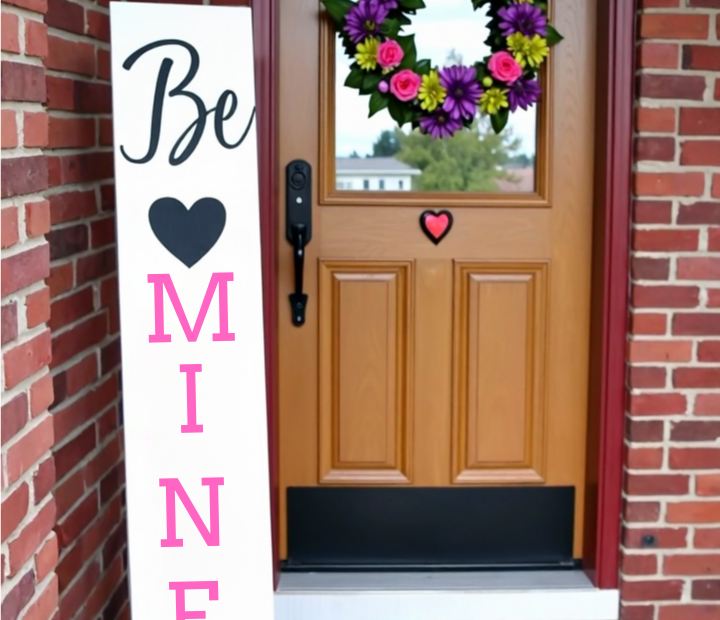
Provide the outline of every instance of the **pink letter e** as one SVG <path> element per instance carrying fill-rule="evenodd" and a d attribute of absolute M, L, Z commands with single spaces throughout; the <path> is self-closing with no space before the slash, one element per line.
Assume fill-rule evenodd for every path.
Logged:
<path fill-rule="evenodd" d="M 218 600 L 218 581 L 187 581 L 185 582 L 169 582 L 169 590 L 175 590 L 176 602 L 176 620 L 202 620 L 206 618 L 206 611 L 198 611 L 186 610 L 185 605 L 185 590 L 189 590 L 205 589 L 209 591 L 209 600 L 214 601 Z"/>

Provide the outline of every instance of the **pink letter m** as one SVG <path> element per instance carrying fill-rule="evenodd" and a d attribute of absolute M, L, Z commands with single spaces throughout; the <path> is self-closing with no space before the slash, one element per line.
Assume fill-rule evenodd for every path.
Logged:
<path fill-rule="evenodd" d="M 180 322 L 188 342 L 196 342 L 205 319 L 216 288 L 219 289 L 219 332 L 213 334 L 213 341 L 235 341 L 235 334 L 228 331 L 228 282 L 233 280 L 233 273 L 212 273 L 212 275 L 194 326 L 191 329 L 188 320 L 171 278 L 170 274 L 148 274 L 148 282 L 154 285 L 155 334 L 149 336 L 149 343 L 166 342 L 171 342 L 171 336 L 165 333 L 164 324 L 164 303 L 163 288 L 166 289 L 174 310 Z"/>
<path fill-rule="evenodd" d="M 224 484 L 224 477 L 202 478 L 202 486 L 210 486 L 210 528 L 208 529 L 187 494 L 179 480 L 175 478 L 159 479 L 159 485 L 166 488 L 166 512 L 167 538 L 161 540 L 161 547 L 183 547 L 183 539 L 177 538 L 176 525 L 176 508 L 175 495 L 177 495 L 203 538 L 207 546 L 219 546 L 219 486 Z"/>

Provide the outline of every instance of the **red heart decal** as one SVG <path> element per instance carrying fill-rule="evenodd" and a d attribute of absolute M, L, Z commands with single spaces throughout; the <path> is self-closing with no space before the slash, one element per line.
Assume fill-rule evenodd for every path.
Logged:
<path fill-rule="evenodd" d="M 443 210 L 438 212 L 430 211 L 423 212 L 420 217 L 420 224 L 422 229 L 431 241 L 437 245 L 449 232 L 453 223 L 453 218 L 451 213 L 447 210 Z"/>

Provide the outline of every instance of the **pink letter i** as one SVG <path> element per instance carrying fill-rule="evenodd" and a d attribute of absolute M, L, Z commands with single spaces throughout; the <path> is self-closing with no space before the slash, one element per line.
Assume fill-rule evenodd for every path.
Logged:
<path fill-rule="evenodd" d="M 181 433 L 203 433 L 203 426 L 196 423 L 196 373 L 202 371 L 202 364 L 180 364 L 180 372 L 186 372 L 187 414 L 187 424 L 181 425 Z"/>

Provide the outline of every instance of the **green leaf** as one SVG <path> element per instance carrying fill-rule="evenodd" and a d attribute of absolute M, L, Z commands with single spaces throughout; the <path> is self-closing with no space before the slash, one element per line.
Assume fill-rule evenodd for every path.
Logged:
<path fill-rule="evenodd" d="M 413 107 L 407 109 L 406 119 L 405 119 L 408 124 L 409 122 L 414 129 L 417 126 L 421 113 L 417 108 Z"/>
<path fill-rule="evenodd" d="M 346 79 L 344 84 L 346 87 L 358 89 L 362 88 L 363 82 L 365 76 L 363 72 L 355 62 L 351 66 L 351 70 Z"/>
<path fill-rule="evenodd" d="M 387 18 L 380 27 L 380 32 L 387 37 L 391 38 L 395 38 L 398 36 L 401 26 L 399 20 L 395 18 Z"/>
<path fill-rule="evenodd" d="M 426 75 L 430 72 L 432 68 L 431 62 L 428 58 L 417 61 L 415 69 L 416 72 L 421 75 Z"/>
<path fill-rule="evenodd" d="M 553 46 L 563 40 L 563 37 L 557 31 L 554 27 L 549 24 L 547 26 L 547 35 L 546 40 L 549 47 Z"/>
<path fill-rule="evenodd" d="M 371 117 L 379 111 L 388 107 L 390 97 L 388 94 L 382 93 L 377 89 L 371 96 L 369 102 L 369 117 Z"/>
<path fill-rule="evenodd" d="M 402 0 L 398 3 L 400 7 L 405 9 L 414 10 L 425 8 L 425 2 L 422 0 Z"/>
<path fill-rule="evenodd" d="M 407 104 L 394 97 L 389 97 L 388 110 L 394 121 L 401 127 L 405 124 L 406 120 Z"/>
<path fill-rule="evenodd" d="M 382 79 L 382 75 L 379 73 L 365 73 L 363 76 L 362 85 L 360 88 L 360 94 L 371 94 L 376 92 L 379 84 Z"/>
<path fill-rule="evenodd" d="M 354 4 L 351 0 L 322 0 L 322 1 L 331 17 L 338 25 L 342 23 L 346 15 Z"/>
<path fill-rule="evenodd" d="M 414 41 L 415 35 L 409 35 L 407 36 L 400 36 L 396 39 L 398 43 L 403 50 L 404 54 L 402 62 L 400 64 L 400 68 L 414 68 L 417 61 L 417 53 L 416 46 Z"/>
<path fill-rule="evenodd" d="M 492 127 L 496 134 L 500 134 L 508 122 L 509 116 L 509 111 L 507 108 L 503 108 L 495 114 L 490 116 L 491 123 Z"/>
<path fill-rule="evenodd" d="M 483 78 L 487 76 L 487 67 L 485 63 L 481 61 L 477 61 L 474 65 L 477 75 L 477 81 L 482 82 Z"/>

